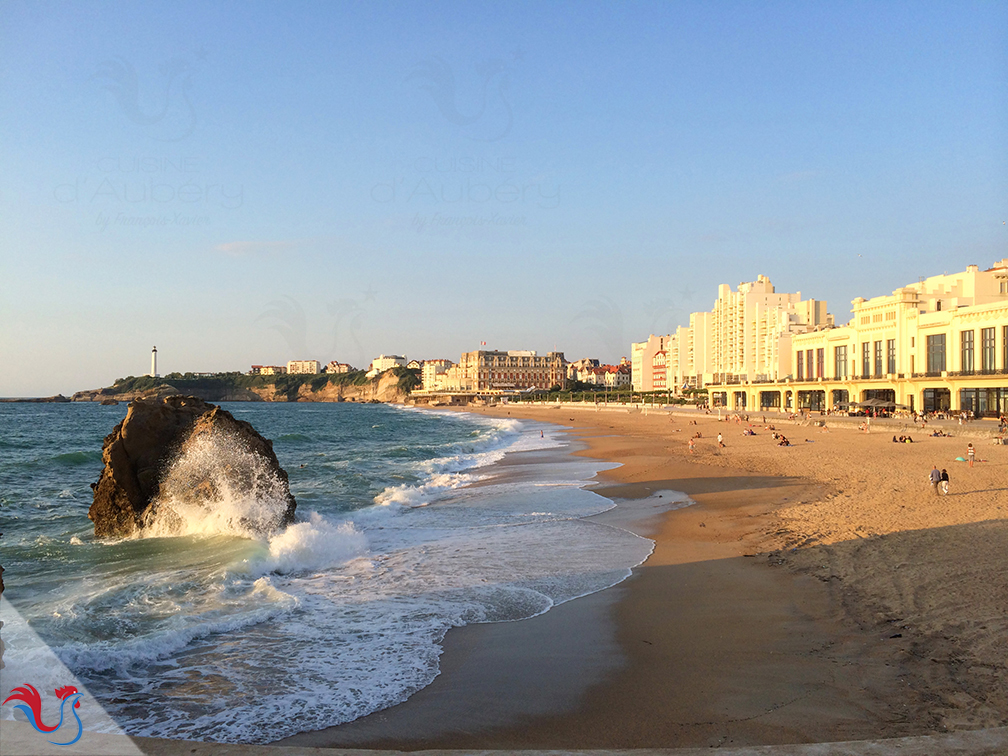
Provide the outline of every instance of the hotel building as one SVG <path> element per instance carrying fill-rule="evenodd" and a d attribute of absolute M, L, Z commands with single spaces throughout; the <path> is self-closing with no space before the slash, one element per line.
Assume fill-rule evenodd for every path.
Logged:
<path fill-rule="evenodd" d="M 447 380 L 448 384 L 458 384 L 458 389 L 452 386 L 452 390 L 496 393 L 534 388 L 549 389 L 555 386 L 565 387 L 566 383 L 566 361 L 562 352 L 551 352 L 544 356 L 538 356 L 535 351 L 500 351 L 478 350 L 471 352 L 463 353 L 458 364 L 452 367 L 446 375 L 453 376 Z"/>
<path fill-rule="evenodd" d="M 712 404 L 736 409 L 796 411 L 846 410 L 850 403 L 875 400 L 882 406 L 896 406 L 925 411 L 967 410 L 978 417 L 1008 412 L 1008 260 L 1002 260 L 985 271 L 972 264 L 964 272 L 931 277 L 903 287 L 888 295 L 852 301 L 852 318 L 846 326 L 819 325 L 809 332 L 792 334 L 788 344 L 790 369 L 785 377 L 718 376 L 708 384 Z"/>

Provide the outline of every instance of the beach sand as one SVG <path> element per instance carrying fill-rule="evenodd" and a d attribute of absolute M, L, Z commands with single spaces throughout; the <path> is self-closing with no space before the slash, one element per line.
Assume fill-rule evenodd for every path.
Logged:
<path fill-rule="evenodd" d="M 818 427 L 767 416 L 795 445 L 780 448 L 753 414 L 754 437 L 741 434 L 746 425 L 702 413 L 505 406 L 471 411 L 567 425 L 582 454 L 622 465 L 599 475 L 595 491 L 620 503 L 596 519 L 655 539 L 655 553 L 619 586 L 559 606 L 529 621 L 460 627 L 447 633 L 439 678 L 403 704 L 344 725 L 288 738 L 285 745 L 386 748 L 617 748 L 760 745 L 897 737 L 1008 724 L 1008 581 L 1005 577 L 1008 448 L 979 437 L 929 438 L 911 428 L 915 444 L 892 444 L 893 428 Z M 950 470 L 951 494 L 937 498 L 926 479 L 933 463 Z M 685 492 L 696 504 L 665 511 L 669 491 Z M 964 455 L 969 440 L 980 450 L 975 468 L 953 459 Z M 700 431 L 695 454 L 687 452 L 687 439 Z"/>

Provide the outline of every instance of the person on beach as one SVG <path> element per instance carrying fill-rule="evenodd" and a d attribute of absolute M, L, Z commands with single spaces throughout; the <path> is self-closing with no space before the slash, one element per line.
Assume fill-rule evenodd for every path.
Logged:
<path fill-rule="evenodd" d="M 724 446 L 722 438 L 722 434 L 719 432 L 718 434 L 717 441 L 719 448 L 724 448 Z"/>
<path fill-rule="evenodd" d="M 695 449 L 695 440 L 692 436 L 688 442 L 688 450 L 690 454 L 693 454 Z"/>
<path fill-rule="evenodd" d="M 967 458 L 969 467 L 973 468 L 975 457 L 975 449 L 972 443 L 969 443 L 967 450 Z"/>
<path fill-rule="evenodd" d="M 939 484 L 941 481 L 941 473 L 935 465 L 929 475 L 929 479 L 931 483 L 933 491 L 936 496 L 939 494 Z"/>
<path fill-rule="evenodd" d="M 939 486 L 942 494 L 947 496 L 949 489 L 949 476 L 946 469 L 943 468 L 941 471 L 940 482 Z"/>

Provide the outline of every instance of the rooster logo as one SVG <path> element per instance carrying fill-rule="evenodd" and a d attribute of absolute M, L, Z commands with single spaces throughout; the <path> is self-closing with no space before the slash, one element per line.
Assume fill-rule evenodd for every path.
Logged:
<path fill-rule="evenodd" d="M 24 702 L 14 707 L 21 710 L 28 718 L 33 727 L 41 733 L 48 734 L 56 732 L 64 723 L 66 706 L 68 702 L 72 702 L 70 710 L 77 724 L 77 733 L 71 740 L 64 742 L 48 741 L 54 745 L 64 746 L 74 744 L 80 739 L 82 732 L 82 723 L 75 710 L 80 706 L 80 700 L 81 695 L 75 687 L 68 685 L 55 689 L 56 696 L 61 699 L 59 723 L 55 726 L 47 726 L 42 722 L 41 713 L 41 697 L 38 691 L 31 685 L 26 683 L 24 687 L 17 687 L 13 689 L 7 699 L 3 700 L 3 706 L 11 701 L 19 701 Z"/>

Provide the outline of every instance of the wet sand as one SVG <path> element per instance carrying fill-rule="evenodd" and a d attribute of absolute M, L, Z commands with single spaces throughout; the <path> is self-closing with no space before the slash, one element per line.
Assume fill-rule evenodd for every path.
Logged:
<path fill-rule="evenodd" d="M 952 497 L 934 498 L 925 478 L 933 462 L 948 467 L 966 439 L 919 439 L 917 444 L 893 444 L 887 435 L 774 421 L 797 445 L 782 449 L 759 424 L 755 436 L 741 436 L 744 426 L 705 415 L 504 407 L 475 411 L 562 423 L 586 448 L 576 452 L 622 465 L 600 474 L 596 491 L 621 503 L 597 518 L 655 539 L 655 553 L 621 585 L 559 606 L 529 621 L 460 627 L 446 635 L 439 678 L 403 704 L 344 725 L 288 738 L 283 744 L 401 749 L 444 748 L 658 748 L 820 742 L 903 736 L 1008 724 L 1004 668 L 1008 607 L 1004 565 L 1008 489 L 998 484 L 1008 466 L 1008 448 L 973 439 L 987 462 L 954 468 Z M 685 491 L 696 504 L 662 513 L 667 491 Z M 690 456 L 685 441 L 699 430 L 697 452 Z M 727 446 L 719 449 L 713 438 L 721 431 Z"/>

